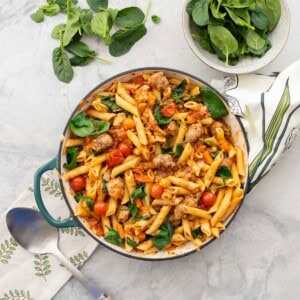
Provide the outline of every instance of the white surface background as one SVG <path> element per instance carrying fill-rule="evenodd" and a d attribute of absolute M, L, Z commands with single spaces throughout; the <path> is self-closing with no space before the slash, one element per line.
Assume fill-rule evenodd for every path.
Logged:
<path fill-rule="evenodd" d="M 212 70 L 198 60 L 189 48 L 184 38 L 181 26 L 181 16 L 183 1 L 153 0 L 151 14 L 158 14 L 162 20 L 161 25 L 154 25 L 149 19 L 147 23 L 148 33 L 127 55 L 120 58 L 111 58 L 102 44 L 91 43 L 101 56 L 113 60 L 112 66 L 95 62 L 87 67 L 75 69 L 74 80 L 68 85 L 58 81 L 52 72 L 51 57 L 52 50 L 58 43 L 50 38 L 51 28 L 60 21 L 60 17 L 48 18 L 41 24 L 33 23 L 28 16 L 42 1 L 27 1 L 6 0 L 0 4 L 0 161 L 0 213 L 4 212 L 24 189 L 31 183 L 35 170 L 56 155 L 58 149 L 59 137 L 70 114 L 80 100 L 96 85 L 108 77 L 128 69 L 147 66 L 162 66 L 180 69 L 200 77 L 208 82 L 213 78 L 221 78 L 222 74 Z M 163 262 L 146 262 L 129 259 L 111 252 L 100 246 L 81 270 L 116 299 L 278 299 L 300 299 L 300 181 L 299 162 L 300 138 L 265 179 L 246 199 L 235 220 L 221 238 L 206 248 L 200 253 L 176 260 Z M 300 14 L 298 0 L 289 0 L 291 15 L 291 31 L 286 47 L 276 60 L 263 71 L 280 71 L 296 60 L 300 58 L 300 45 L 299 24 Z M 73 279 L 56 295 L 55 299 L 91 299 L 84 289 Z M 131 5 L 146 7 L 146 1 L 111 0 L 111 6 L 119 8 Z"/>

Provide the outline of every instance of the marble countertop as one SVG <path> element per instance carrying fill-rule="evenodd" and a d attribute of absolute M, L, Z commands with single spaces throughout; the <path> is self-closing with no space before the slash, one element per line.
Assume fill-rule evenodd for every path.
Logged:
<path fill-rule="evenodd" d="M 68 85 L 58 81 L 52 73 L 51 58 L 52 49 L 57 46 L 57 41 L 51 39 L 50 35 L 53 25 L 59 23 L 58 18 L 47 18 L 44 23 L 38 24 L 32 22 L 28 16 L 42 1 L 27 1 L 5 1 L 0 4 L 0 99 L 1 103 L 0 116 L 0 213 L 4 212 L 16 198 L 32 181 L 35 170 L 56 155 L 58 148 L 59 136 L 69 115 L 80 100 L 98 83 L 111 76 L 128 69 L 146 66 L 162 66 L 180 69 L 209 81 L 213 78 L 221 78 L 222 74 L 211 69 L 199 61 L 189 48 L 184 38 L 181 26 L 181 17 L 183 1 L 153 0 L 151 14 L 158 14 L 162 20 L 161 25 L 154 25 L 150 20 L 147 24 L 148 34 L 125 56 L 112 59 L 112 66 L 96 62 L 81 69 L 76 69 L 73 81 Z M 160 299 L 164 300 L 199 299 L 300 299 L 300 184 L 299 162 L 300 142 L 299 137 L 292 147 L 259 186 L 248 196 L 234 221 L 221 238 L 200 252 L 177 260 L 162 262 L 150 262 L 138 261 L 120 256 L 100 246 L 81 270 L 116 299 Z M 263 71 L 280 71 L 296 60 L 300 58 L 300 39 L 298 22 L 300 18 L 299 3 L 295 0 L 289 0 L 291 15 L 291 32 L 284 51 Z M 54 299 L 91 299 L 84 288 L 72 278 L 58 293 Z M 146 1 L 122 0 L 111 1 L 116 8 L 131 5 L 146 6 Z M 104 46 L 91 43 L 104 58 L 110 58 Z"/>

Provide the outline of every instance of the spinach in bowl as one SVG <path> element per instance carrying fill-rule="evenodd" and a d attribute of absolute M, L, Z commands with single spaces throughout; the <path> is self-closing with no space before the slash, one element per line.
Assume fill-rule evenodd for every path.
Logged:
<path fill-rule="evenodd" d="M 262 57 L 272 46 L 270 41 L 267 36 L 277 25 L 281 16 L 281 7 L 280 0 L 192 0 L 186 5 L 186 10 L 197 27 L 196 31 L 192 36 L 198 40 L 202 48 L 217 55 L 219 59 L 226 62 L 226 65 L 236 65 L 239 61 L 240 57 L 247 56 L 251 56 Z"/>

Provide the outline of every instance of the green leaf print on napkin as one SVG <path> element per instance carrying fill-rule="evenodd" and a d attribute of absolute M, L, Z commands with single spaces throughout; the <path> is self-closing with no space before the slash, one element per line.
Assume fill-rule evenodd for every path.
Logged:
<path fill-rule="evenodd" d="M 69 258 L 70 262 L 77 268 L 80 268 L 86 260 L 87 259 L 89 255 L 86 251 L 81 251 L 83 252 L 80 252 L 72 257 Z M 63 263 L 62 265 L 61 263 L 60 266 L 64 267 Z"/>
<path fill-rule="evenodd" d="M 34 266 L 34 268 L 37 272 L 34 274 L 39 277 L 43 277 L 44 280 L 47 281 L 46 276 L 50 274 L 51 272 L 51 267 L 48 255 L 47 255 L 41 254 L 43 255 L 35 255 Z"/>
<path fill-rule="evenodd" d="M 15 289 L 14 291 L 10 290 L 2 296 L 1 296 L 0 300 L 33 300 L 29 291 L 19 290 Z"/>
<path fill-rule="evenodd" d="M 8 239 L 10 240 L 3 240 L 5 241 L 0 244 L 0 263 L 4 264 L 8 264 L 8 263 L 12 256 L 18 245 L 16 242 L 13 238 Z"/>
<path fill-rule="evenodd" d="M 49 195 L 53 195 L 55 197 L 60 197 L 60 199 L 63 199 L 61 190 L 58 182 L 53 179 L 42 177 L 41 179 L 42 183 L 42 187 L 44 187 L 44 189 Z"/>
<path fill-rule="evenodd" d="M 74 236 L 82 236 L 82 237 L 86 236 L 86 235 L 83 229 L 79 227 L 71 227 L 67 228 L 61 228 L 58 230 L 62 233 L 67 234 Z M 60 220 L 63 218 L 59 217 L 57 219 L 58 221 L 62 221 Z"/>

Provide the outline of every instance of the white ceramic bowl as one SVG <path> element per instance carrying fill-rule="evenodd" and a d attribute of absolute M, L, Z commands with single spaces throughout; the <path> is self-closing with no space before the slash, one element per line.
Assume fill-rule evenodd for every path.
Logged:
<path fill-rule="evenodd" d="M 268 36 L 272 44 L 272 46 L 263 57 L 259 58 L 255 57 L 251 57 L 241 58 L 238 64 L 234 66 L 226 66 L 224 62 L 218 59 L 217 55 L 210 53 L 202 48 L 197 40 L 196 40 L 191 36 L 196 30 L 196 26 L 191 19 L 189 15 L 186 11 L 186 6 L 191 0 L 185 0 L 182 19 L 183 30 L 187 41 L 190 47 L 198 58 L 211 67 L 215 69 L 226 73 L 241 74 L 253 72 L 264 67 L 274 60 L 279 55 L 286 43 L 289 34 L 290 26 L 290 16 L 287 1 L 285 0 L 281 0 L 281 17 L 279 22 L 276 27 Z"/>

